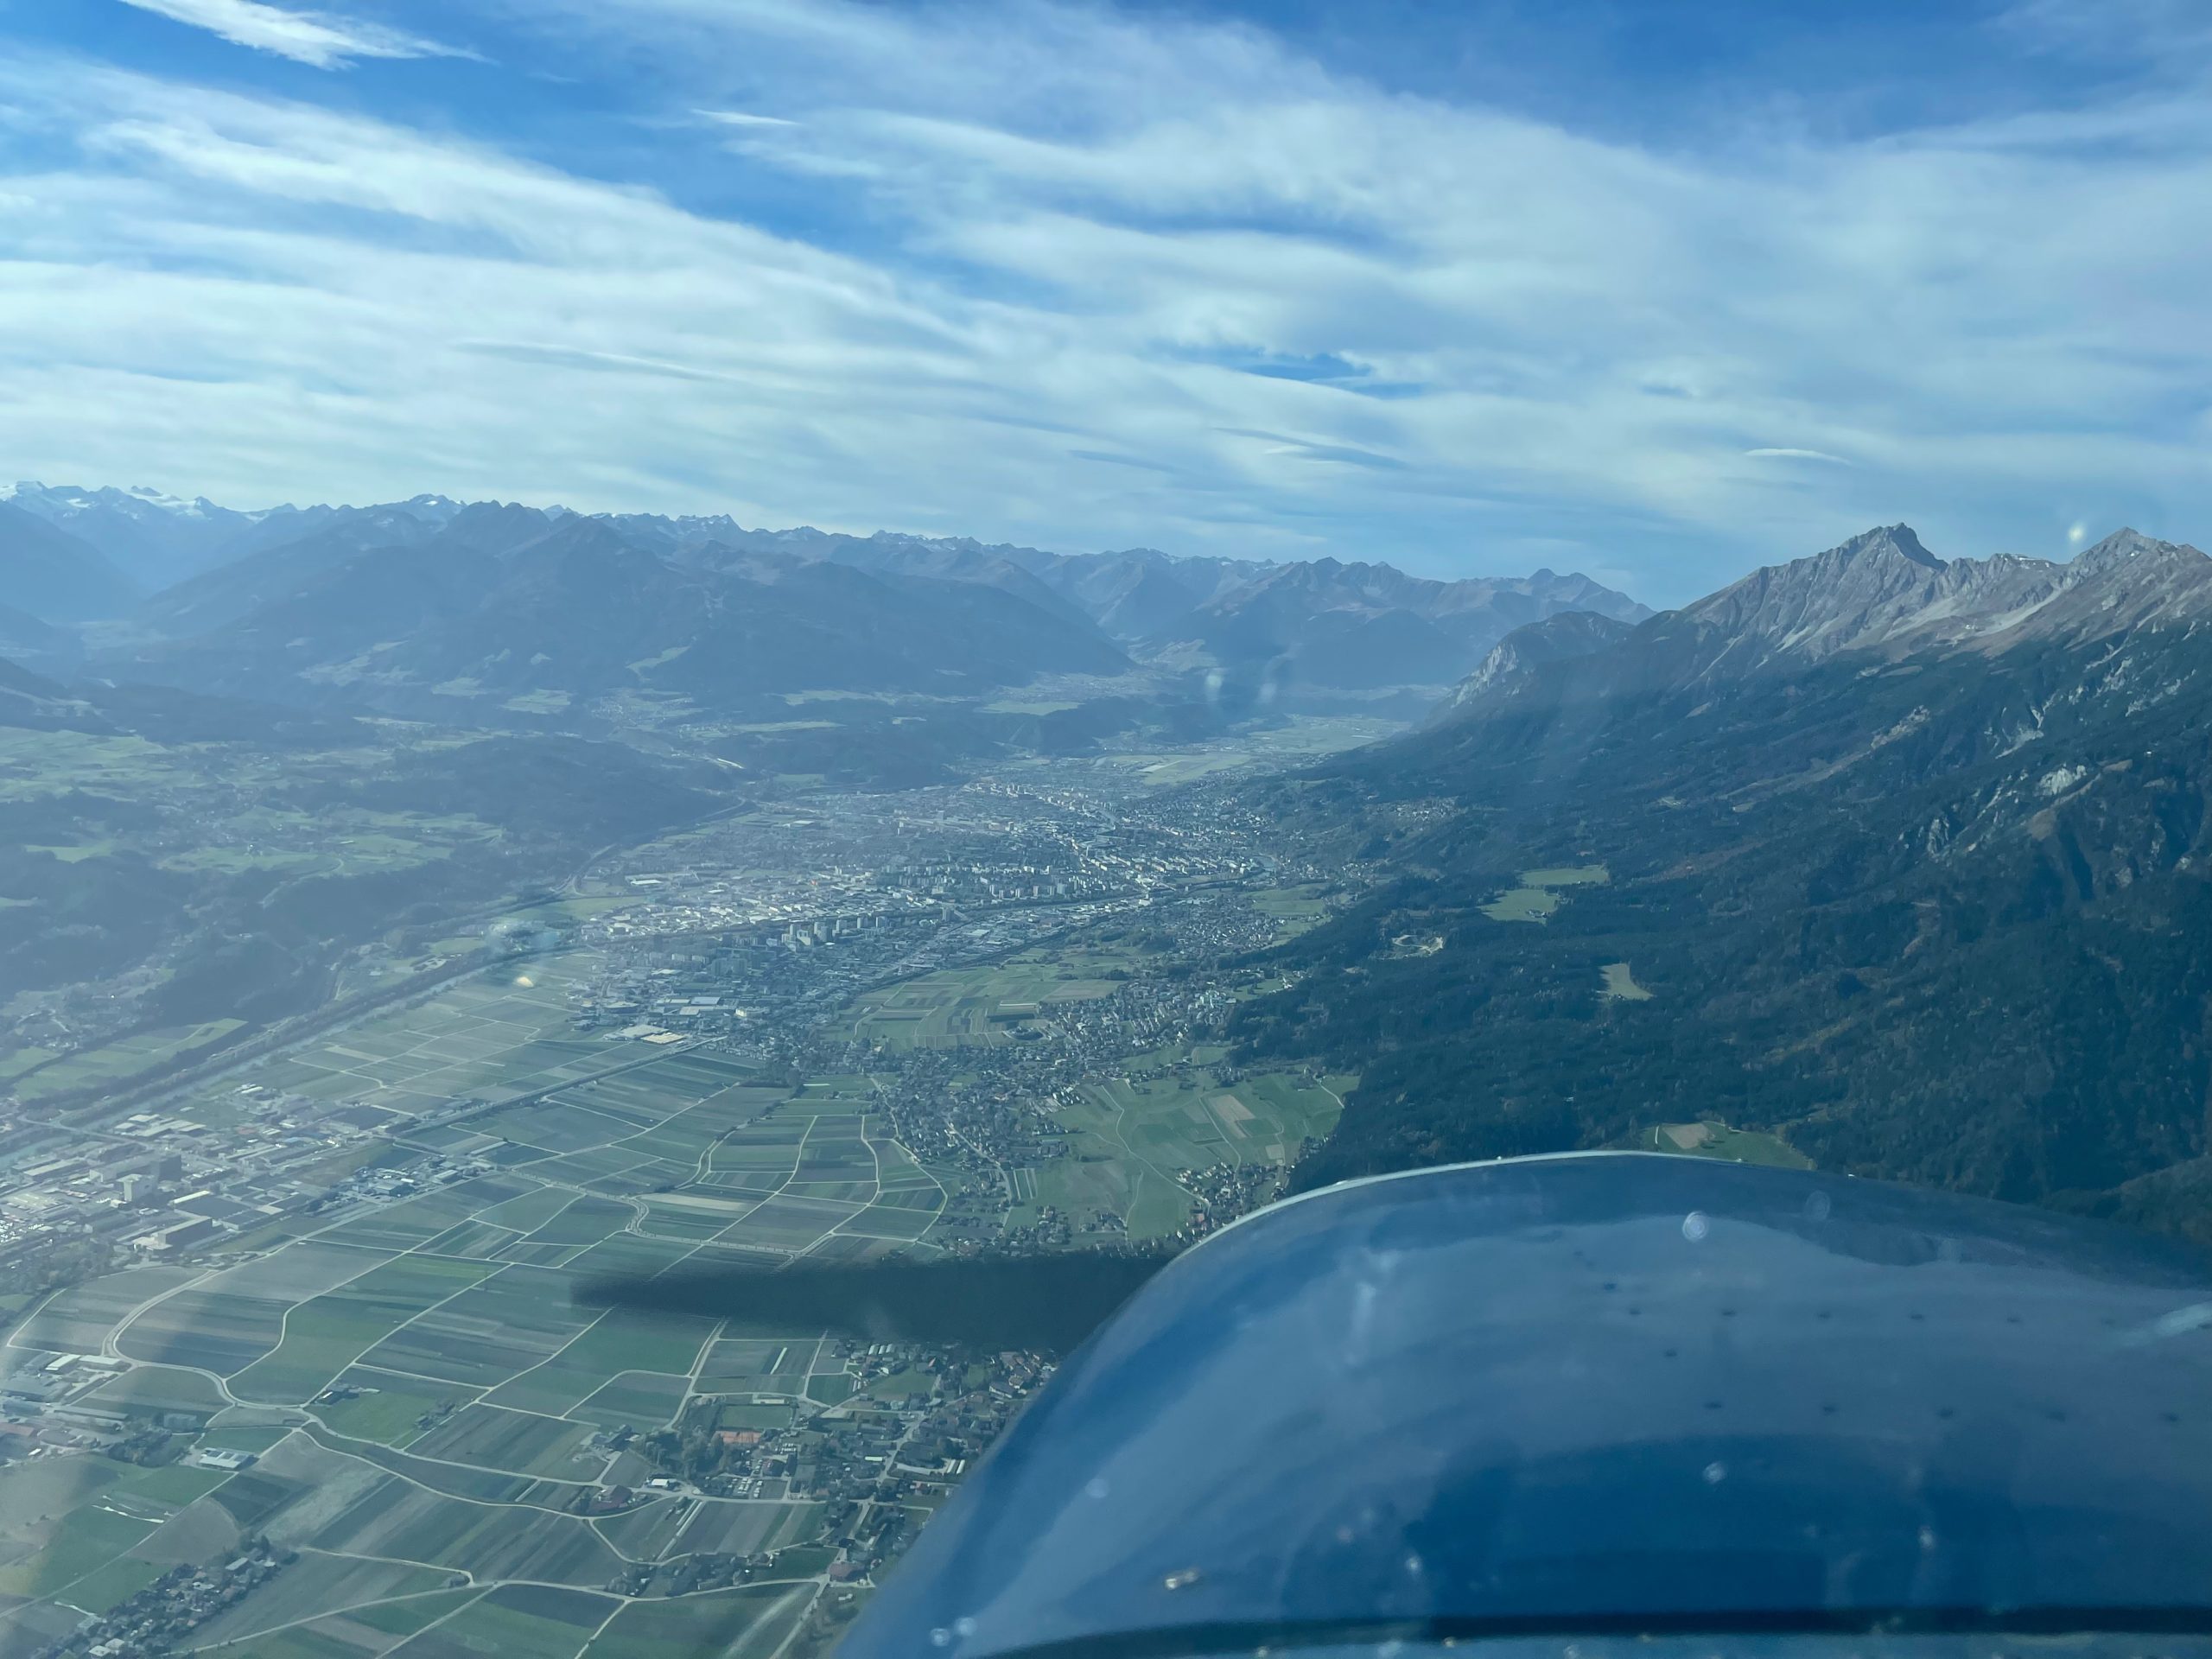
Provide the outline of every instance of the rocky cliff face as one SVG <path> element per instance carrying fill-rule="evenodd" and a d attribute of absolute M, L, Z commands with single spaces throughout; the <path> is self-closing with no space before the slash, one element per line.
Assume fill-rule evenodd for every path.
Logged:
<path fill-rule="evenodd" d="M 1946 561 L 1928 551 L 1909 525 L 1880 526 L 1810 557 L 1765 568 L 1678 611 L 1664 613 L 1592 650 L 1557 649 L 1562 641 L 1509 635 L 1506 653 L 1460 683 L 1445 708 L 1462 717 L 1533 693 L 1540 679 L 1559 696 L 1644 695 L 1799 671 L 1857 653 L 1873 664 L 1966 648 L 1994 655 L 2048 646 L 2078 647 L 2143 632 L 2163 636 L 2196 628 L 2212 618 L 2212 559 L 2195 548 L 2119 531 L 2066 564 L 2012 556 Z M 1578 665 L 1545 677 L 1536 671 L 1570 659 Z"/>

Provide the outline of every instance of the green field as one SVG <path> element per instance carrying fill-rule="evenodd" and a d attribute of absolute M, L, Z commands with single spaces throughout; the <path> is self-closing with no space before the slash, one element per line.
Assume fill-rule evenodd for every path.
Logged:
<path fill-rule="evenodd" d="M 727 1659 L 766 1659 L 780 1645 L 811 1603 L 815 1586 L 766 1584 L 674 1600 L 634 1602 L 625 1607 L 588 1649 L 588 1659 L 666 1659 L 672 1654 L 713 1654 Z"/>
<path fill-rule="evenodd" d="M 1765 1132 L 1737 1129 L 1716 1120 L 1696 1123 L 1661 1125 L 1645 1132 L 1638 1143 L 1643 1149 L 1714 1158 L 1783 1168 L 1811 1169 L 1814 1162 L 1776 1135 Z"/>
<path fill-rule="evenodd" d="M 1250 896 L 1254 909 L 1277 920 L 1279 938 L 1289 938 L 1313 927 L 1329 914 L 1331 907 L 1319 884 L 1258 891 Z"/>
<path fill-rule="evenodd" d="M 212 1417 L 228 1405 L 216 1382 L 200 1372 L 157 1366 L 140 1366 L 121 1373 L 92 1390 L 92 1400 L 148 1415 L 174 1414 Z"/>
<path fill-rule="evenodd" d="M 316 1416 L 338 1435 L 404 1446 L 421 1433 L 417 1421 L 446 1402 L 467 1402 L 471 1390 L 385 1373 L 353 1370 L 340 1379 L 377 1389 L 346 1400 L 321 1403 L 314 1407 Z"/>
<path fill-rule="evenodd" d="M 509 1098 L 658 1056 L 652 1046 L 578 1039 L 567 1014 L 569 988 L 590 968 L 586 957 L 534 959 L 524 969 L 502 968 L 458 982 L 427 1001 L 394 1008 L 284 1056 L 247 1069 L 245 1083 L 327 1100 L 342 1100 L 412 1114 L 442 1105 L 454 1097 Z M 217 1122 L 233 1114 L 238 1081 L 229 1079 L 194 1098 L 184 1114 Z"/>
<path fill-rule="evenodd" d="M 1351 1078 L 1333 1077 L 1312 1084 L 1283 1074 L 1246 1075 L 1230 1084 L 1217 1079 L 1222 1051 L 1179 1049 L 1132 1057 L 1128 1074 L 1116 1080 L 1079 1085 L 1075 1101 L 1057 1106 L 1053 1115 L 1069 1132 L 1062 1155 L 1033 1170 L 1033 1199 L 1081 1221 L 1102 1210 L 1119 1215 L 1133 1237 L 1172 1234 L 1186 1224 L 1197 1200 L 1180 1179 L 1191 1172 L 1222 1163 L 1287 1164 L 1305 1140 L 1321 1138 L 1333 1126 Z"/>
<path fill-rule="evenodd" d="M 1214 742 L 1182 751 L 1116 751 L 1109 757 L 1113 762 L 1135 769 L 1147 785 L 1162 786 L 1179 784 L 1248 766 L 1329 753 L 1381 741 L 1404 729 L 1401 721 L 1355 715 L 1293 715 L 1276 726 L 1244 732 L 1231 742 Z"/>
<path fill-rule="evenodd" d="M 1003 1045 L 1014 1040 L 1014 1030 L 1026 1020 L 1049 1014 L 1055 1006 L 1110 995 L 1116 983 L 1105 975 L 1125 968 L 1133 954 L 1105 950 L 1074 953 L 1048 950 L 1025 951 L 1002 963 L 929 975 L 863 997 L 847 1015 L 855 1038 L 895 1048 L 944 1048 L 969 1044 Z"/>
<path fill-rule="evenodd" d="M 1079 1239 L 1167 1236 L 1190 1224 L 1203 1174 L 1222 1164 L 1280 1168 L 1332 1127 L 1352 1078 L 1233 1071 L 1224 1048 L 1179 1046 L 1128 1054 L 1057 1095 L 1058 1135 L 1033 1131 L 1006 1167 L 926 1162 L 888 1136 L 883 1056 L 855 1049 L 839 1071 L 776 1085 L 734 1059 L 577 1031 L 569 995 L 595 968 L 581 954 L 475 974 L 188 1092 L 180 1109 L 219 1135 L 253 1131 L 284 1094 L 328 1103 L 377 1136 L 316 1149 L 325 1181 L 404 1147 L 450 1161 L 411 1195 L 302 1213 L 187 1266 L 130 1268 L 31 1306 L 5 1341 L 24 1354 L 113 1351 L 131 1365 L 91 1392 L 212 1447 L 260 1453 L 241 1473 L 185 1465 L 155 1471 L 76 1455 L 0 1467 L 0 1598 L 97 1612 L 179 1560 L 214 1560 L 262 1532 L 301 1559 L 194 1640 L 240 1659 L 422 1659 L 492 1652 L 545 1656 L 724 1649 L 768 1659 L 810 1607 L 829 1557 L 822 1510 L 772 1477 L 757 1498 L 656 1500 L 594 1524 L 570 1508 L 601 1484 L 640 1482 L 650 1465 L 607 1444 L 607 1431 L 791 1427 L 829 1408 L 880 1416 L 937 1384 L 921 1370 L 861 1381 L 821 1330 L 611 1312 L 575 1300 L 582 1281 L 690 1266 L 865 1262 L 913 1249 L 930 1255 L 950 1212 L 1020 1225 L 1056 1211 Z M 1085 1018 L 1157 960 L 1126 925 L 1100 938 L 1044 945 L 989 964 L 931 974 L 856 999 L 837 1023 L 884 1048 L 1003 1049 L 1024 1027 Z M 780 1551 L 776 1583 L 624 1605 L 605 1592 L 631 1558 Z M 1287 932 L 1328 913 L 1321 888 L 1265 891 L 1255 901 Z M 928 1063 L 976 1069 L 1023 1063 L 1002 1052 Z"/>
<path fill-rule="evenodd" d="M 1602 995 L 1608 1000 L 1638 1001 L 1651 1000 L 1652 993 L 1635 981 L 1631 966 L 1628 962 L 1606 963 L 1602 968 L 1603 982 Z"/>
<path fill-rule="evenodd" d="M 28 1104 L 65 1091 L 92 1085 L 117 1084 L 146 1071 L 210 1049 L 244 1026 L 244 1021 L 229 1018 L 191 1026 L 142 1033 L 100 1047 L 70 1053 L 17 1073 L 10 1090 Z"/>
<path fill-rule="evenodd" d="M 1538 868 L 1520 872 L 1518 886 L 1505 891 L 1482 907 L 1484 914 L 1496 921 L 1545 922 L 1563 901 L 1560 892 L 1581 886 L 1604 885 L 1610 881 L 1609 871 L 1603 864 L 1578 867 Z"/>
<path fill-rule="evenodd" d="M 371 1269 L 339 1289 L 293 1307 L 285 1317 L 283 1338 L 278 1347 L 232 1379 L 232 1392 L 240 1399 L 274 1403 L 300 1403 L 328 1384 L 368 1349 L 429 1307 L 453 1296 L 497 1270 L 495 1264 L 456 1261 L 439 1256 L 402 1256 Z"/>

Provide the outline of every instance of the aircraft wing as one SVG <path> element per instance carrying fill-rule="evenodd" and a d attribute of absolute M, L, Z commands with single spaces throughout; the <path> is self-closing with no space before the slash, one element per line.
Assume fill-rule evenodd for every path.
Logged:
<path fill-rule="evenodd" d="M 2033 1211 L 1877 1183 L 1686 1157 L 1595 1154 L 1462 1166 L 1351 1183 L 1251 1215 L 1172 1262 L 1068 1360 L 894 1568 L 841 1646 L 843 1657 L 1198 1653 L 1394 1641 L 1781 1632 L 2212 1631 L 2212 1263 L 2186 1247 Z"/>

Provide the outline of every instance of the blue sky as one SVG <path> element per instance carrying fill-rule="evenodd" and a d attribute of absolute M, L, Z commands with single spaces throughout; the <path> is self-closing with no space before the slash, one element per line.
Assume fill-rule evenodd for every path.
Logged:
<path fill-rule="evenodd" d="M 2212 11 L 2163 0 L 1633 3 L 868 4 L 834 0 L 342 0 L 313 8 L 241 0 L 0 1 L 0 435 L 16 477 L 149 485 L 238 504 L 452 493 L 1098 548 L 1384 558 L 1438 575 L 1580 568 L 1663 605 L 1879 522 L 1909 519 L 1938 552 L 2056 555 L 2120 523 L 2185 540 L 2212 533 Z"/>

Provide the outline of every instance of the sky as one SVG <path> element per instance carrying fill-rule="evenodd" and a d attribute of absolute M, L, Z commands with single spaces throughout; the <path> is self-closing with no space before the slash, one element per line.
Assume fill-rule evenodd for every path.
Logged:
<path fill-rule="evenodd" d="M 0 474 L 54 483 L 142 485 L 242 506 L 443 493 L 607 510 L 731 512 L 747 524 L 961 534 L 1055 548 L 1382 559 L 1434 576 L 1579 569 L 1660 606 L 1898 519 L 1941 554 L 2059 556 L 2120 524 L 2202 544 L 2212 530 L 2212 12 L 2196 0 L 1376 0 L 1241 4 L 857 3 L 846 0 L 0 0 Z"/>

